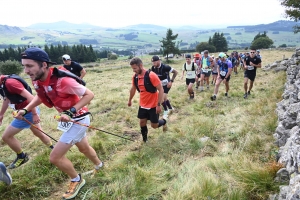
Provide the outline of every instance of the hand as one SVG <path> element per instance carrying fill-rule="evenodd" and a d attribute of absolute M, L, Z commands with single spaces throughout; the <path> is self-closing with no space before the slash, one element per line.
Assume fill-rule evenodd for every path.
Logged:
<path fill-rule="evenodd" d="M 132 102 L 130 101 L 128 101 L 128 106 L 129 108 L 132 104 Z"/>
<path fill-rule="evenodd" d="M 71 120 L 69 116 L 65 114 L 61 114 L 59 118 L 57 118 L 57 120 L 63 122 L 67 122 Z"/>
<path fill-rule="evenodd" d="M 172 86 L 172 82 L 168 82 L 167 87 L 167 88 L 171 88 Z"/>
<path fill-rule="evenodd" d="M 32 119 L 33 117 L 33 122 L 34 124 L 38 124 L 40 122 L 40 118 L 38 114 L 36 113 L 31 115 L 33 116 Z"/>
<path fill-rule="evenodd" d="M 0 115 L 0 125 L 2 125 L 2 121 L 4 117 L 3 115 Z"/>
<path fill-rule="evenodd" d="M 17 119 L 22 120 L 23 118 L 24 113 L 25 115 L 25 111 L 23 110 L 17 110 L 19 111 L 14 111 L 13 113 L 13 117 Z"/>
<path fill-rule="evenodd" d="M 161 106 L 157 106 L 156 108 L 156 112 L 158 115 L 161 111 Z"/>
<path fill-rule="evenodd" d="M 254 65 L 250 60 L 250 66 L 254 66 Z"/>
<path fill-rule="evenodd" d="M 247 64 L 246 66 L 245 64 L 244 69 L 247 70 L 248 68 Z"/>

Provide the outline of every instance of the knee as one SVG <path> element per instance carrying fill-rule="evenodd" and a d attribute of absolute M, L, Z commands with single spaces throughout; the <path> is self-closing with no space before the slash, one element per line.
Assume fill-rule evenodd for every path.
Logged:
<path fill-rule="evenodd" d="M 87 146 L 82 148 L 78 148 L 81 153 L 86 154 L 88 151 L 89 153 L 90 146 L 89 145 Z"/>
<path fill-rule="evenodd" d="M 51 163 L 55 165 L 58 163 L 59 163 L 60 158 L 59 158 L 56 156 L 52 154 L 51 153 L 49 159 L 50 163 Z"/>

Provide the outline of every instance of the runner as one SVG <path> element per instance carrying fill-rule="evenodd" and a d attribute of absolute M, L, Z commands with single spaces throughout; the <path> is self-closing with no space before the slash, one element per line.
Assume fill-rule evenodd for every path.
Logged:
<path fill-rule="evenodd" d="M 18 110 L 22 109 L 29 104 L 29 102 L 35 97 L 32 95 L 32 91 L 28 84 L 20 77 L 16 75 L 1 75 L 0 78 L 1 85 L 0 94 L 3 98 L 3 101 L 0 113 L 0 124 L 1 126 L 6 110 L 10 107 L 14 110 Z M 36 128 L 32 126 L 25 121 L 24 120 L 14 119 L 9 126 L 7 126 L 2 136 L 2 139 L 17 155 L 16 159 L 7 167 L 10 169 L 16 168 L 25 163 L 29 160 L 28 154 L 22 150 L 20 141 L 15 138 L 15 135 L 22 131 L 24 129 L 30 128 L 31 132 L 37 137 L 46 145 L 51 148 L 53 148 L 52 142 L 49 137 L 44 134 Z M 27 111 L 29 112 L 23 117 L 27 120 L 34 124 L 40 129 L 42 129 L 40 125 L 39 108 L 37 107 Z"/>
<path fill-rule="evenodd" d="M 137 57 L 131 58 L 130 64 L 132 69 L 135 74 L 132 79 L 132 86 L 130 92 L 128 103 L 128 107 L 132 105 L 132 98 L 134 97 L 136 90 L 140 93 L 140 103 L 137 117 L 140 119 L 140 124 L 142 137 L 144 142 L 147 142 L 148 138 L 147 137 L 148 131 L 147 124 L 147 120 L 150 120 L 152 129 L 158 128 L 163 126 L 163 131 L 167 131 L 167 119 L 165 118 L 159 121 L 159 114 L 161 111 L 161 102 L 163 102 L 163 98 L 164 92 L 161 82 L 159 78 L 155 73 L 150 70 L 147 71 L 145 70 L 141 59 Z"/>
<path fill-rule="evenodd" d="M 210 65 L 211 65 L 210 60 L 210 56 L 208 56 L 208 50 L 205 50 L 204 52 L 204 56 L 202 56 L 201 63 L 201 64 L 200 68 L 202 69 L 201 73 L 200 88 L 200 92 L 203 91 L 204 79 L 206 82 L 206 86 L 208 90 L 209 88 L 209 78 L 211 74 L 211 70 Z"/>
<path fill-rule="evenodd" d="M 235 75 L 237 75 L 238 74 L 237 69 L 239 65 L 240 59 L 240 57 L 237 51 L 235 51 L 234 54 L 235 59 L 235 63 L 232 63 L 234 70 Z"/>
<path fill-rule="evenodd" d="M 256 56 L 262 60 L 262 57 L 260 53 L 260 50 L 256 50 Z"/>
<path fill-rule="evenodd" d="M 70 56 L 66 54 L 62 56 L 63 63 L 64 63 L 63 67 L 71 72 L 82 79 L 86 75 L 86 71 L 79 63 L 72 61 Z"/>
<path fill-rule="evenodd" d="M 226 87 L 226 91 L 225 95 L 226 97 L 228 96 L 229 86 L 230 76 L 232 72 L 232 65 L 231 61 L 226 58 L 226 54 L 224 53 L 220 53 L 219 56 L 220 59 L 218 63 L 219 66 L 218 71 L 218 75 L 214 91 L 214 95 L 211 96 L 211 100 L 213 101 L 216 100 L 216 96 L 217 96 L 220 84 L 224 81 L 224 83 Z"/>
<path fill-rule="evenodd" d="M 247 56 L 244 60 L 244 70 L 245 68 L 244 77 L 244 91 L 245 91 L 244 96 L 245 100 L 251 93 L 251 90 L 253 86 L 254 81 L 256 76 L 256 72 L 257 68 L 261 68 L 261 59 L 255 55 L 255 49 L 251 49 L 250 54 L 250 56 Z M 248 89 L 248 81 L 250 78 L 250 85 Z"/>
<path fill-rule="evenodd" d="M 58 129 L 62 130 L 63 133 L 58 142 L 54 147 L 50 155 L 50 162 L 56 166 L 60 170 L 68 175 L 71 179 L 71 180 L 68 190 L 63 195 L 63 199 L 70 199 L 75 197 L 81 188 L 85 185 L 85 181 L 80 174 L 77 173 L 72 163 L 65 155 L 73 145 L 76 145 L 79 151 L 95 164 L 94 173 L 96 173 L 103 166 L 94 149 L 90 146 L 86 137 L 86 133 L 87 127 L 70 122 L 71 119 L 83 124 L 89 125 L 90 121 L 88 109 L 86 105 L 93 99 L 94 95 L 89 89 L 78 83 L 81 79 L 71 73 L 61 71 L 56 68 L 50 68 L 50 65 L 55 63 L 50 62 L 50 60 L 47 53 L 39 48 L 33 47 L 27 49 L 21 54 L 22 58 L 22 64 L 24 67 L 24 72 L 30 76 L 37 93 L 33 100 L 24 108 L 18 111 L 16 118 L 20 118 L 28 111 L 42 103 L 49 107 L 55 107 L 60 114 L 58 125 Z M 67 74 L 67 78 L 63 76 Z"/>
<path fill-rule="evenodd" d="M 200 69 L 201 61 L 201 57 L 199 53 L 196 53 L 194 56 L 194 63 L 196 63 L 198 67 L 196 71 L 196 75 L 195 80 L 196 84 L 196 88 L 197 90 L 200 84 L 200 79 L 199 81 L 201 74 L 201 67 Z"/>
<path fill-rule="evenodd" d="M 196 71 L 197 67 L 198 69 L 198 65 L 195 63 L 191 61 L 191 56 L 190 54 L 186 54 L 185 59 L 186 57 L 186 62 L 183 66 L 182 71 L 182 75 L 181 79 L 183 79 L 185 70 L 186 72 L 186 83 L 188 92 L 190 97 L 188 98 L 193 99 L 194 99 L 194 97 L 193 84 L 195 83 Z"/>
<path fill-rule="evenodd" d="M 169 113 L 170 115 L 174 110 L 174 108 L 172 107 L 168 98 L 168 93 L 171 88 L 176 76 L 177 76 L 178 72 L 173 68 L 168 65 L 161 63 L 160 58 L 157 56 L 153 56 L 151 61 L 153 65 L 151 69 L 153 72 L 157 74 L 162 84 L 164 92 L 164 100 L 162 104 L 164 109 L 164 117 L 167 118 Z M 172 78 L 170 78 L 170 73 L 173 73 Z"/>
<path fill-rule="evenodd" d="M 212 80 L 211 84 L 214 85 L 215 85 L 218 75 L 218 64 L 219 58 L 215 58 L 214 60 L 213 55 L 210 59 L 211 64 L 212 68 Z"/>

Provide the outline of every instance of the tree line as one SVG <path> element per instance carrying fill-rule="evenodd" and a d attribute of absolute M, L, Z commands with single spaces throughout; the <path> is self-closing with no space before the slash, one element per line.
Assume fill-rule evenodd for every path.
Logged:
<path fill-rule="evenodd" d="M 59 45 L 44 45 L 43 49 L 47 52 L 51 61 L 55 62 L 59 64 L 62 64 L 62 55 L 67 54 L 75 61 L 81 63 L 90 62 L 94 62 L 99 58 L 105 58 L 109 55 L 110 51 L 106 50 L 100 51 L 95 51 L 91 45 L 90 46 L 82 45 L 83 44 L 70 46 L 66 45 L 62 45 L 58 44 Z M 21 58 L 20 54 L 30 47 L 28 46 L 14 48 L 10 46 L 9 48 L 6 48 L 2 51 L 0 51 L 0 61 L 15 60 L 19 62 Z M 43 47 L 39 46 L 37 47 L 41 48 Z"/>

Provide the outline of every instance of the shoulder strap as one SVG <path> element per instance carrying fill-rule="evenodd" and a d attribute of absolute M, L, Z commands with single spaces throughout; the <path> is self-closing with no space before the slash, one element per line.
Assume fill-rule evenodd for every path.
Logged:
<path fill-rule="evenodd" d="M 61 77 L 70 77 L 74 79 L 80 84 L 84 85 L 84 86 L 86 85 L 85 81 L 84 81 L 80 78 L 72 73 L 68 71 L 62 70 L 60 70 L 56 68 L 53 69 L 53 73 L 56 77 L 60 78 Z"/>
<path fill-rule="evenodd" d="M 186 67 L 186 63 L 184 63 L 184 67 L 185 71 L 187 71 Z"/>

